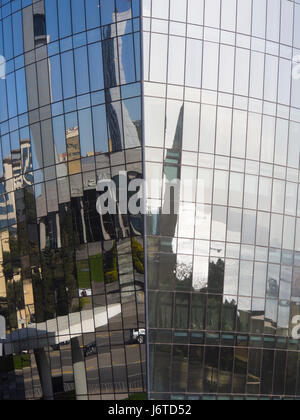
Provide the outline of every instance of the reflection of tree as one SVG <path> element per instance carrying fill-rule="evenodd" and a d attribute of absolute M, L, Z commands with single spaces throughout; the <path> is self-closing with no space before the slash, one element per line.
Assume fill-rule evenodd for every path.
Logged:
<path fill-rule="evenodd" d="M 192 264 L 186 265 L 188 264 L 180 263 L 178 265 L 177 263 L 176 269 L 175 271 L 177 280 L 181 282 L 191 280 L 192 274 Z"/>
<path fill-rule="evenodd" d="M 221 294 L 223 293 L 224 285 L 224 272 L 225 264 L 223 260 L 222 259 L 218 259 L 216 263 L 212 260 L 209 265 L 208 284 L 208 293 L 217 293 Z"/>
<path fill-rule="evenodd" d="M 115 240 L 110 250 L 105 250 L 103 258 L 103 267 L 104 271 L 105 281 L 106 284 L 113 283 L 118 281 L 118 276 L 117 255 L 117 250 Z"/>
<path fill-rule="evenodd" d="M 143 247 L 136 239 L 132 238 L 132 251 L 134 268 L 138 273 L 143 274 L 144 274 L 144 249 Z"/>
<path fill-rule="evenodd" d="M 72 305 L 72 301 L 77 295 L 76 267 L 75 252 L 76 243 L 74 243 L 73 224 L 72 215 L 70 206 L 62 206 L 60 209 L 60 226 L 61 248 L 56 249 L 48 247 L 43 250 L 40 255 L 35 257 L 32 272 L 33 286 L 35 298 L 35 303 L 36 321 L 41 322 L 59 316 L 67 315 Z"/>
<path fill-rule="evenodd" d="M 9 251 L 3 251 L 3 273 L 5 278 L 6 286 L 6 297 L 8 316 L 8 328 L 15 329 L 19 326 L 18 325 L 16 314 L 16 310 L 20 310 L 24 309 L 24 300 L 23 289 L 21 280 L 20 275 L 21 265 L 19 255 L 19 251 L 18 242 L 15 235 L 10 234 L 9 241 Z M 17 277 L 13 278 L 15 274 Z"/>

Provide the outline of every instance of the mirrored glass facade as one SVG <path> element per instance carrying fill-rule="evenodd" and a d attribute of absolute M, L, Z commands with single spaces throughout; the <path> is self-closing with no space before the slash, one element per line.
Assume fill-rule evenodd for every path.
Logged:
<path fill-rule="evenodd" d="M 300 318 L 300 196 L 299 191 L 300 129 L 300 0 L 0 0 L 0 314 L 6 321 L 5 355 L 0 358 L 0 399 L 126 399 L 137 395 L 154 399 L 292 399 L 300 397 L 300 341 L 294 337 Z M 146 217 L 122 211 L 119 198 L 124 184 L 124 173 L 127 182 L 145 179 L 148 185 L 145 195 Z M 117 214 L 99 215 L 97 183 L 107 179 L 115 181 Z M 182 185 L 169 191 L 168 182 L 177 179 Z"/>
<path fill-rule="evenodd" d="M 217 399 L 295 398 L 300 392 L 299 340 L 293 338 L 294 323 L 300 313 L 299 275 L 300 271 L 299 168 L 300 133 L 298 58 L 300 51 L 300 34 L 299 30 L 300 0 L 143 0 L 144 123 L 146 175 L 147 181 L 159 174 L 160 182 L 148 192 L 147 253 L 149 304 L 149 392 L 153 399 Z M 180 211 L 172 216 L 164 215 L 164 208 L 167 200 L 166 183 L 172 178 L 194 181 L 176 193 Z"/>
<path fill-rule="evenodd" d="M 0 4 L 0 130 L 1 136 L 0 177 L 0 315 L 6 318 L 7 338 L 4 345 L 5 355 L 0 361 L 0 399 L 126 399 L 132 394 L 145 392 L 145 335 L 137 336 L 145 328 L 144 293 L 143 218 L 120 213 L 102 217 L 96 212 L 97 182 L 103 178 L 114 179 L 118 185 L 119 172 L 126 171 L 129 179 L 142 178 L 141 119 L 140 11 L 139 0 L 2 0 Z"/>

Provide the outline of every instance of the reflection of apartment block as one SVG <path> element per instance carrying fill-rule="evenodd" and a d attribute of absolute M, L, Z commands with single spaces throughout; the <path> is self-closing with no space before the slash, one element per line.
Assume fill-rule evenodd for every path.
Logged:
<path fill-rule="evenodd" d="M 71 175 L 76 174 L 81 172 L 81 164 L 80 159 L 81 155 L 80 150 L 80 146 L 79 131 L 78 126 L 74 128 L 66 131 L 66 140 L 67 148 L 68 160 L 68 164 L 69 174 Z"/>

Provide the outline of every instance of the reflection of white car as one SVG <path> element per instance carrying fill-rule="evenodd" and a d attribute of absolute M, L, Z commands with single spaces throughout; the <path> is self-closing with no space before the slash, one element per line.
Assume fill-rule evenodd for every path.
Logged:
<path fill-rule="evenodd" d="M 140 344 L 143 344 L 145 341 L 146 336 L 146 332 L 145 329 L 135 329 L 131 331 L 131 336 L 132 340 L 136 341 Z"/>
<path fill-rule="evenodd" d="M 79 289 L 79 297 L 88 297 L 92 296 L 92 290 L 90 289 Z"/>
<path fill-rule="evenodd" d="M 96 181 L 94 180 L 88 180 L 88 187 L 96 187 Z"/>

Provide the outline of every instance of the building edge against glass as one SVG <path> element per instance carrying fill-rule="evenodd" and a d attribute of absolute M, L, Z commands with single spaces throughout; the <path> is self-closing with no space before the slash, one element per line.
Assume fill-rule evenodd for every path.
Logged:
<path fill-rule="evenodd" d="M 300 345 L 293 335 L 300 311 L 300 207 L 299 184 L 300 134 L 300 81 L 298 76 L 300 0 L 273 0 L 1 0 L 0 5 L 0 125 L 1 140 L 0 219 L 0 315 L 6 318 L 5 354 L 0 360 L 0 399 L 126 399 L 139 393 L 152 399 L 292 399 L 300 397 Z M 127 181 L 144 178 L 150 184 L 145 197 L 147 217 L 122 214 L 119 204 L 117 215 L 100 216 L 96 209 L 98 180 L 113 179 L 120 191 L 122 182 L 119 173 L 127 172 Z M 172 180 L 189 181 L 180 191 L 168 196 L 167 182 Z M 171 196 L 173 207 L 179 203 L 179 214 L 165 214 Z"/>

